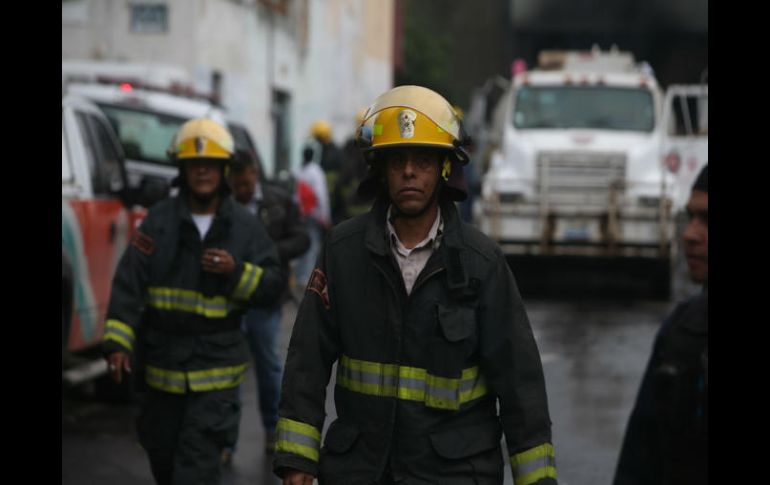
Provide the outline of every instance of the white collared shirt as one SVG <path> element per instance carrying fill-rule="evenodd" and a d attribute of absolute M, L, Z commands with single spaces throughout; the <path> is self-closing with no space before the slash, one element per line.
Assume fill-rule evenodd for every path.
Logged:
<path fill-rule="evenodd" d="M 434 222 L 426 238 L 411 249 L 407 249 L 400 240 L 391 222 L 391 205 L 387 212 L 386 218 L 387 228 L 390 235 L 391 249 L 394 256 L 398 263 L 406 288 L 407 294 L 410 294 L 415 282 L 435 249 L 439 248 L 443 226 L 443 222 L 439 208 Z"/>

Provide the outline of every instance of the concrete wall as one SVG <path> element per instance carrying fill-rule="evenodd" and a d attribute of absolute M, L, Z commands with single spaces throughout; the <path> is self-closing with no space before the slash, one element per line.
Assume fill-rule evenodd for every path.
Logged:
<path fill-rule="evenodd" d="M 273 89 L 280 90 L 289 96 L 289 133 L 291 166 L 298 167 L 302 145 L 311 124 L 318 119 L 327 119 L 333 125 L 335 141 L 342 142 L 353 132 L 355 113 L 369 104 L 376 96 L 392 87 L 393 0 L 371 1 L 343 0 L 286 0 L 284 13 L 265 5 L 280 5 L 281 1 L 233 0 L 71 0 L 62 2 L 62 59 L 82 59 L 136 62 L 156 62 L 181 66 L 189 72 L 198 90 L 209 91 L 212 73 L 217 70 L 222 76 L 222 101 L 231 116 L 249 127 L 262 155 L 267 170 L 272 173 L 274 161 L 274 125 L 271 113 Z M 168 6 L 168 30 L 162 33 L 131 33 L 131 5 L 137 3 L 164 4 Z"/>

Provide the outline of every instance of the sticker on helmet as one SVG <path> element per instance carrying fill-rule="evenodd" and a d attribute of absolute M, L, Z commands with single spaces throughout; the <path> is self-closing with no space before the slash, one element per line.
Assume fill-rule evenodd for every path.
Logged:
<path fill-rule="evenodd" d="M 397 117 L 401 137 L 406 139 L 414 137 L 415 121 L 417 116 L 415 112 L 411 110 L 402 110 Z"/>

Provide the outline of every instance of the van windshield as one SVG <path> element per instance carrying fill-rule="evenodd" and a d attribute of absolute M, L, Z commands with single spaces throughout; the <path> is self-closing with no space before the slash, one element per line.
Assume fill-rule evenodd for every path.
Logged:
<path fill-rule="evenodd" d="M 168 158 L 167 151 L 170 147 L 174 136 L 186 119 L 159 113 L 130 107 L 113 105 L 100 103 L 99 105 L 109 120 L 121 143 L 127 159 L 169 165 L 174 165 Z"/>
<path fill-rule="evenodd" d="M 513 118 L 514 126 L 519 129 L 599 129 L 650 132 L 654 129 L 655 119 L 653 98 L 651 92 L 642 88 L 617 88 L 586 86 L 550 86 L 540 87 L 524 86 L 518 89 L 515 102 Z"/>

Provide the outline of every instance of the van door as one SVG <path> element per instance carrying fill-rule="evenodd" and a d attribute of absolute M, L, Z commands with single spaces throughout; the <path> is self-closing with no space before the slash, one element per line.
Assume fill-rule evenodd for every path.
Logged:
<path fill-rule="evenodd" d="M 76 124 L 67 128 L 77 130 L 76 136 L 68 136 L 67 140 L 81 141 L 85 160 L 79 162 L 87 164 L 92 196 L 62 199 L 62 246 L 72 262 L 74 281 L 74 312 L 70 333 L 68 350 L 76 351 L 98 344 L 101 340 L 106 312 L 111 289 L 111 282 L 119 259 L 127 246 L 130 230 L 130 217 L 120 197 L 126 187 L 126 177 L 117 141 L 105 121 L 93 113 L 76 110 L 74 114 Z"/>

